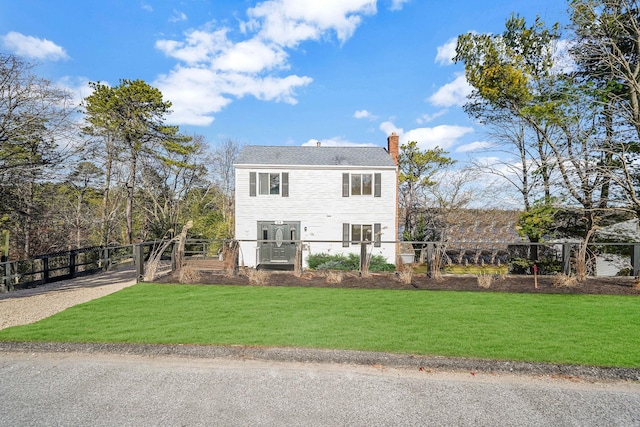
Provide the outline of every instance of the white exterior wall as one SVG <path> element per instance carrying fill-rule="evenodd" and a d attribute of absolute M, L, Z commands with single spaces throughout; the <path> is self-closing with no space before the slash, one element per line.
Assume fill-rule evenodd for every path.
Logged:
<path fill-rule="evenodd" d="M 257 221 L 300 221 L 299 237 L 305 242 L 308 249 L 303 253 L 304 266 L 309 253 L 326 253 L 335 254 L 360 253 L 360 245 L 342 246 L 343 230 L 343 223 L 356 224 L 381 224 L 381 241 L 397 241 L 396 218 L 397 189 L 395 168 L 355 168 L 335 167 L 311 168 L 248 166 L 236 166 L 235 189 L 235 238 L 241 242 L 240 264 L 250 267 L 256 266 L 256 257 Z M 249 172 L 258 172 L 289 173 L 289 198 L 278 195 L 263 195 L 249 196 Z M 367 196 L 342 197 L 342 173 L 381 173 L 381 197 Z M 369 247 L 373 255 L 383 255 L 389 263 L 396 263 L 395 243 L 382 243 L 380 247 Z M 315 242 L 319 240 L 330 240 L 336 243 Z"/>

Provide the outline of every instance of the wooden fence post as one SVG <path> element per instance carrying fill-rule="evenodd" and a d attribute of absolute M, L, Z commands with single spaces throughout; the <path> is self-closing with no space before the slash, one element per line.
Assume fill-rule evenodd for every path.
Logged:
<path fill-rule="evenodd" d="M 75 278 L 76 276 L 76 263 L 77 253 L 75 252 L 70 252 L 69 255 L 69 274 L 70 278 Z"/>
<path fill-rule="evenodd" d="M 13 291 L 14 287 L 13 285 L 12 264 L 11 262 L 7 262 L 5 265 L 5 282 L 6 290 L 9 291 Z M 16 273 L 17 271 L 17 262 L 16 264 Z"/>
<path fill-rule="evenodd" d="M 640 274 L 640 244 L 633 244 L 632 247 L 631 262 L 632 266 L 633 274 L 634 277 L 638 277 Z"/>
<path fill-rule="evenodd" d="M 104 271 L 108 271 L 110 266 L 109 251 L 108 247 L 104 247 L 101 254 L 102 258 L 102 270 Z"/>
<path fill-rule="evenodd" d="M 145 271 L 144 266 L 144 246 L 141 244 L 134 244 L 134 261 L 136 268 L 136 281 L 139 282 L 143 280 Z"/>
<path fill-rule="evenodd" d="M 3 258 L 3 266 L 2 264 L 3 279 L 1 283 L 0 284 L 0 292 L 8 292 L 9 290 L 10 276 L 10 264 L 7 259 L 6 261 L 4 255 Z"/>
<path fill-rule="evenodd" d="M 50 275 L 49 264 L 49 259 L 48 257 L 44 257 L 43 259 L 42 257 L 43 267 L 43 277 L 44 283 L 48 283 Z"/>
<path fill-rule="evenodd" d="M 426 256 L 426 262 L 425 260 L 426 268 L 426 273 L 427 277 L 431 277 L 432 273 L 431 272 L 432 266 L 434 263 L 434 258 L 433 260 L 434 254 L 435 244 L 430 242 L 431 243 L 427 243 Z"/>
<path fill-rule="evenodd" d="M 562 258 L 563 272 L 566 276 L 571 274 L 571 244 L 569 243 L 563 243 L 562 246 Z"/>
<path fill-rule="evenodd" d="M 171 256 L 171 270 L 172 272 L 176 271 L 177 267 L 177 253 L 178 245 L 174 242 L 172 243 Z"/>

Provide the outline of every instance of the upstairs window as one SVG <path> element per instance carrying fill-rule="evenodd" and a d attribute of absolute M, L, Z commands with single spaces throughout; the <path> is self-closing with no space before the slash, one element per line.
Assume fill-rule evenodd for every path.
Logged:
<path fill-rule="evenodd" d="M 280 173 L 259 173 L 259 195 L 280 195 Z"/>
<path fill-rule="evenodd" d="M 358 196 L 368 196 L 381 197 L 381 173 L 369 174 L 354 174 L 344 173 L 342 183 L 343 197 Z"/>
<path fill-rule="evenodd" d="M 259 172 L 261 173 L 251 172 L 249 174 L 249 192 L 251 197 L 255 197 L 257 195 L 263 196 L 276 195 L 280 195 L 283 197 L 288 197 L 289 182 L 288 179 L 289 174 L 286 172 L 279 173 L 271 172 L 267 173 Z"/>
<path fill-rule="evenodd" d="M 372 174 L 351 174 L 351 196 L 360 195 L 372 195 Z"/>

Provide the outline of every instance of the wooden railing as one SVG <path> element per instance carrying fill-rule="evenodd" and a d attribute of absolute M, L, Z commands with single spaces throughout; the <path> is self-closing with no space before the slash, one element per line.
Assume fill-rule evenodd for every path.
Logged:
<path fill-rule="evenodd" d="M 153 252 L 164 244 L 166 240 L 159 240 L 127 245 L 103 247 L 91 247 L 42 255 L 22 260 L 0 262 L 0 292 L 29 288 L 52 282 L 71 279 L 107 270 L 122 265 L 136 265 L 136 276 L 140 281 L 144 275 L 146 263 Z M 222 240 L 206 239 L 187 239 L 185 249 L 185 258 L 217 258 L 223 244 Z M 175 269 L 175 245 L 171 244 L 161 255 L 163 260 L 171 260 L 171 270 Z"/>
<path fill-rule="evenodd" d="M 145 263 L 157 247 L 161 247 L 166 241 L 154 241 L 130 245 L 103 247 L 92 247 L 43 255 L 24 260 L 0 262 L 0 292 L 37 286 L 43 284 L 77 277 L 111 269 L 120 265 L 132 264 L 136 266 L 137 279 L 141 280 L 145 272 Z M 538 246 L 541 252 L 543 248 L 554 253 L 560 266 L 559 271 L 570 275 L 572 271 L 572 260 L 581 243 L 557 242 L 559 243 L 497 242 L 486 241 L 480 242 L 391 242 L 412 245 L 413 253 L 397 255 L 408 255 L 411 262 L 425 261 L 432 258 L 434 252 L 439 247 L 439 253 L 458 263 L 467 262 L 471 259 L 487 264 L 487 260 L 500 258 L 503 265 L 514 258 L 527 258 L 532 246 Z M 625 253 L 628 275 L 640 277 L 640 242 L 617 243 L 594 243 L 589 245 L 593 253 L 607 252 L 612 249 Z M 187 239 L 185 246 L 185 259 L 217 259 L 224 244 L 224 240 L 208 239 Z M 162 255 L 162 259 L 171 261 L 171 270 L 175 270 L 175 243 L 168 246 Z M 366 243 L 360 252 L 366 254 Z M 605 246 L 610 248 L 606 251 L 601 250 Z M 298 240 L 292 243 L 303 243 Z"/>
<path fill-rule="evenodd" d="M 133 245 L 125 246 L 99 247 L 92 247 L 54 253 L 38 256 L 23 260 L 0 262 L 0 291 L 7 291 L 32 287 L 47 283 L 74 278 L 107 270 L 115 266 L 133 262 Z"/>

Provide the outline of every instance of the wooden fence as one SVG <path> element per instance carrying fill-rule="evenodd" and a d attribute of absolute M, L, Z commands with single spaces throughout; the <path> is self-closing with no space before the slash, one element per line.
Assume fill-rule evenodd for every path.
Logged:
<path fill-rule="evenodd" d="M 37 286 L 42 284 L 69 279 L 108 270 L 120 265 L 132 264 L 136 266 L 137 279 L 141 280 L 145 272 L 145 264 L 152 252 L 167 241 L 154 241 L 131 245 L 104 247 L 92 247 L 43 255 L 24 260 L 0 262 L 0 292 Z M 556 273 L 573 274 L 575 255 L 581 244 L 573 242 L 544 243 L 475 242 L 421 242 L 392 242 L 403 248 L 411 248 L 399 254 L 404 263 L 428 263 L 436 253 L 442 257 L 441 262 L 443 266 L 449 263 L 471 265 L 505 265 L 515 259 L 525 260 L 531 255 L 533 246 L 537 246 L 539 256 L 555 264 L 555 270 L 547 273 Z M 588 246 L 590 255 L 594 261 L 599 254 L 617 253 L 628 271 L 626 275 L 640 277 L 640 242 L 626 243 L 593 243 Z M 187 239 L 185 246 L 185 259 L 218 259 L 225 244 L 224 240 L 204 239 Z M 162 255 L 162 259 L 171 260 L 171 269 L 176 270 L 176 245 L 169 245 Z M 362 243 L 361 256 L 367 255 L 367 246 L 372 243 Z M 309 242 L 291 241 L 300 245 Z M 525 270 L 519 272 L 526 274 L 531 273 Z"/>

